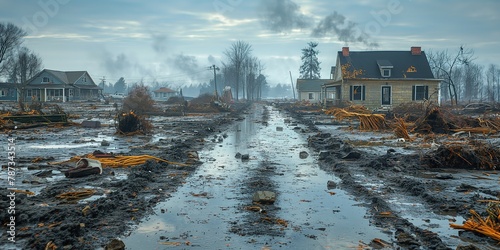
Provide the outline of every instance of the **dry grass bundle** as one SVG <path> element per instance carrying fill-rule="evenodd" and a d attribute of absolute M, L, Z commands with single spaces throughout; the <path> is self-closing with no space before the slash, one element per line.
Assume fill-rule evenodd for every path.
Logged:
<path fill-rule="evenodd" d="M 97 160 L 101 163 L 103 167 L 119 168 L 120 167 L 131 167 L 140 165 L 144 164 L 149 160 L 153 160 L 157 162 L 164 162 L 180 166 L 189 166 L 186 164 L 174 162 L 148 155 L 126 156 L 124 155 L 114 155 L 107 157 L 97 157 L 93 154 L 88 154 L 82 157 L 74 157 L 68 162 L 74 162 L 79 160 L 83 158 L 87 158 Z"/>
<path fill-rule="evenodd" d="M 488 119 L 484 119 L 478 118 L 478 121 L 481 127 L 490 128 L 491 130 L 498 131 L 500 130 L 500 118 L 498 117 L 494 117 L 496 118 Z"/>
<path fill-rule="evenodd" d="M 63 199 L 67 201 L 74 201 L 82 199 L 87 198 L 93 195 L 96 191 L 92 189 L 87 189 L 83 188 L 85 189 L 73 190 L 68 192 L 62 193 L 56 196 L 56 198 Z"/>
<path fill-rule="evenodd" d="M 358 118 L 360 122 L 360 126 L 359 129 L 368 131 L 379 130 L 386 128 L 387 126 L 384 115 L 380 114 L 369 114 L 350 112 L 344 109 L 337 108 L 333 108 L 325 111 L 326 115 L 333 115 L 337 120 L 341 120 L 354 117 Z"/>
<path fill-rule="evenodd" d="M 482 234 L 495 240 L 500 242 L 500 209 L 499 204 L 490 203 L 487 209 L 488 216 L 486 218 L 482 218 L 476 211 L 470 210 L 472 217 L 467 220 L 463 225 L 454 224 L 450 224 L 450 228 L 451 227 L 455 229 L 460 229 L 467 230 Z"/>
<path fill-rule="evenodd" d="M 401 118 L 395 118 L 395 127 L 394 131 L 395 135 L 399 138 L 403 138 L 408 141 L 412 140 L 411 139 L 408 133 L 408 129 L 405 122 L 405 119 Z"/>

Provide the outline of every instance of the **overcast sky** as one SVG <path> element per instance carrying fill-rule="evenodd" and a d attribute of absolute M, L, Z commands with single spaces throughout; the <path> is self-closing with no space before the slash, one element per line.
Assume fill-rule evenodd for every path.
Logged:
<path fill-rule="evenodd" d="M 224 52 L 234 41 L 241 40 L 250 44 L 253 49 L 252 53 L 261 60 L 265 67 L 264 73 L 271 84 L 290 83 L 290 70 L 294 79 L 299 76 L 301 50 L 310 41 L 317 41 L 323 78 L 329 78 L 330 67 L 335 64 L 336 54 L 343 46 L 349 46 L 351 51 L 378 50 L 409 50 L 411 46 L 421 46 L 423 51 L 447 49 L 454 53 L 462 45 L 475 51 L 475 62 L 486 66 L 491 63 L 500 64 L 500 0 L 353 0 L 349 1 L 311 0 L 135 0 L 0 0 L 0 22 L 11 22 L 25 29 L 29 34 L 24 45 L 36 52 L 43 60 L 44 68 L 64 71 L 87 70 L 97 83 L 104 75 L 109 82 L 116 82 L 122 75 L 129 84 L 144 79 L 147 83 L 155 79 L 160 82 L 170 82 L 174 86 L 208 81 L 214 75 L 206 68 L 214 64 L 220 67 Z"/>

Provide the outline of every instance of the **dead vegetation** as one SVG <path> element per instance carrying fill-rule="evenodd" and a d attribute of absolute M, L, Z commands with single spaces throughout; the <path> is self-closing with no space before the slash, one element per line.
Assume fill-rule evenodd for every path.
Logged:
<path fill-rule="evenodd" d="M 56 164 L 73 163 L 85 158 L 99 161 L 103 167 L 116 168 L 122 168 L 138 166 L 144 164 L 148 161 L 162 162 L 174 165 L 181 166 L 189 166 L 188 164 L 180 163 L 167 160 L 153 156 L 149 155 L 122 155 L 108 154 L 97 151 L 96 152 L 84 155 L 85 156 L 76 156 L 65 162 L 57 162 L 51 164 Z"/>
<path fill-rule="evenodd" d="M 500 163 L 500 150 L 494 146 L 484 142 L 474 140 L 470 140 L 463 143 L 449 143 L 439 146 L 437 150 L 430 152 L 424 157 L 424 161 L 432 168 L 447 168 L 470 169 L 495 170 Z"/>
<path fill-rule="evenodd" d="M 138 115 L 132 111 L 128 111 L 130 112 L 125 112 L 117 115 L 117 133 L 123 135 L 129 136 L 139 134 L 144 134 L 150 132 L 153 127 L 151 123 L 147 120 L 145 116 Z"/>
<path fill-rule="evenodd" d="M 203 94 L 196 98 L 192 99 L 189 103 L 187 107 L 187 112 L 194 113 L 217 113 L 230 111 L 230 109 L 229 105 L 217 99 L 214 95 L 206 93 L 207 94 Z"/>
<path fill-rule="evenodd" d="M 496 202 L 491 202 L 488 206 L 486 210 L 487 214 L 484 218 L 475 211 L 470 209 L 471 217 L 462 225 L 454 224 L 450 224 L 450 227 L 457 229 L 461 229 L 475 232 L 484 235 L 493 239 L 500 243 L 500 203 Z"/>
<path fill-rule="evenodd" d="M 123 106 L 121 110 L 117 115 L 117 124 L 116 128 L 118 134 L 126 135 L 128 136 L 138 134 L 146 134 L 150 132 L 153 127 L 151 123 L 147 118 L 147 113 L 152 112 L 158 109 L 154 106 L 155 102 L 152 98 L 147 87 L 142 84 L 135 86 L 130 92 L 123 102 Z"/>
<path fill-rule="evenodd" d="M 354 117 L 358 119 L 360 123 L 359 129 L 366 131 L 379 130 L 387 128 L 387 125 L 385 120 L 385 116 L 381 114 L 374 114 L 368 113 L 366 109 L 359 106 L 352 106 L 344 109 L 338 108 L 332 108 L 325 111 L 326 115 L 332 115 L 338 120 L 349 119 Z"/>

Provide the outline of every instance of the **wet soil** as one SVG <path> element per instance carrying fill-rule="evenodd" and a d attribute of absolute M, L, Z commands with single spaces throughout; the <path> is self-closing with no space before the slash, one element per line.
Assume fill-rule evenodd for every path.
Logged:
<path fill-rule="evenodd" d="M 114 128 L 112 124 L 105 124 L 99 129 L 86 129 L 78 126 L 62 127 L 52 127 L 9 131 L 2 136 L 6 152 L 8 138 L 15 138 L 16 146 L 16 179 L 13 186 L 8 185 L 6 171 L 2 171 L 2 183 L 0 209 L 2 216 L 1 249 L 45 249 L 50 241 L 59 249 L 96 249 L 103 248 L 113 239 L 119 237 L 138 220 L 151 212 L 154 205 L 168 198 L 198 166 L 198 162 L 182 167 L 173 164 L 150 162 L 140 166 L 127 169 L 104 169 L 102 175 L 93 175 L 81 178 L 64 178 L 63 171 L 75 166 L 71 165 L 54 165 L 50 162 L 68 160 L 71 156 L 91 153 L 96 150 L 134 155 L 148 154 L 175 162 L 188 162 L 188 152 L 200 150 L 207 143 L 212 143 L 206 140 L 209 135 L 218 134 L 219 130 L 240 119 L 248 104 L 234 105 L 235 111 L 230 113 L 194 115 L 172 119 L 167 117 L 157 117 L 153 119 L 156 127 L 155 137 L 147 136 L 123 137 L 114 135 Z M 90 188 L 97 191 L 94 195 L 86 199 L 75 201 L 59 200 L 55 195 L 83 188 Z M 90 112 L 82 112 L 83 119 L 99 119 L 104 123 L 112 118 L 113 107 L 89 108 Z M 35 192 L 35 196 L 22 193 L 15 193 L 15 213 L 8 214 L 10 203 L 8 195 L 13 192 L 5 188 L 11 188 Z M 11 221 L 9 216 L 15 216 L 15 242 L 10 241 L 7 224 Z M 102 140 L 110 140 L 110 146 L 101 147 Z M 78 106 L 66 107 L 76 113 Z M 37 177 L 42 172 L 46 173 L 41 177 Z"/>
<path fill-rule="evenodd" d="M 198 116 L 174 120 L 154 116 L 155 136 L 142 136 L 131 138 L 116 138 L 111 125 L 96 131 L 77 127 L 55 128 L 42 128 L 10 132 L 25 150 L 16 151 L 18 167 L 18 188 L 36 192 L 35 197 L 20 193 L 15 194 L 16 243 L 9 243 L 7 231 L 9 199 L 1 199 L 0 211 L 2 215 L 1 249 L 44 249 L 51 240 L 60 249 L 103 249 L 112 239 L 126 236 L 149 216 L 162 213 L 158 206 L 176 196 L 178 190 L 200 167 L 201 162 L 187 167 L 151 162 L 129 169 L 105 169 L 102 175 L 71 179 L 64 178 L 61 172 L 69 166 L 51 165 L 50 161 L 67 159 L 70 155 L 80 155 L 94 149 L 132 154 L 148 154 L 183 163 L 187 160 L 187 152 L 213 149 L 231 125 L 243 119 L 248 106 L 242 106 L 236 112 L 202 117 Z M 320 114 L 299 112 L 286 106 L 275 105 L 274 109 L 284 111 L 287 126 L 304 139 L 310 157 L 336 183 L 337 193 L 345 192 L 356 197 L 356 207 L 363 207 L 366 214 L 360 215 L 366 218 L 384 234 L 385 246 L 359 243 L 362 249 L 457 249 L 468 246 L 472 249 L 498 249 L 495 241 L 473 233 L 449 229 L 448 223 L 462 224 L 471 209 L 484 214 L 486 205 L 480 200 L 497 199 L 500 190 L 497 171 L 469 170 L 461 168 L 430 168 L 422 158 L 428 151 L 414 150 L 419 146 L 395 143 L 386 135 L 363 134 L 358 131 L 344 129 L 353 125 L 331 123 L 331 119 Z M 290 229 L 283 230 L 284 225 L 275 222 L 293 211 L 287 210 L 288 202 L 261 206 L 270 220 L 262 222 L 262 213 L 245 211 L 245 207 L 255 205 L 248 201 L 254 191 L 263 189 L 274 190 L 286 195 L 286 191 L 280 189 L 285 183 L 278 180 L 287 173 L 280 171 L 281 163 L 272 158 L 267 160 L 252 161 L 256 167 L 249 168 L 248 175 L 235 186 L 242 195 L 230 198 L 236 200 L 237 210 L 222 208 L 237 214 L 237 218 L 230 217 L 228 231 L 232 235 L 251 237 L 249 246 L 274 242 L 272 248 L 294 249 L 293 239 L 297 237 L 293 232 L 314 242 L 320 237 L 329 237 L 327 232 L 332 225 L 310 224 L 289 220 Z M 92 188 L 98 191 L 90 198 L 75 202 L 58 200 L 55 195 L 79 188 Z M 83 118 L 98 117 L 102 120 L 111 120 L 112 107 L 102 107 Z M 255 122 L 262 126 L 268 125 L 269 113 L 264 112 Z M 1 196 L 8 197 L 6 174 L 2 176 Z M 43 171 L 52 171 L 44 178 L 33 178 L 34 174 Z M 98 146 L 103 139 L 112 141 L 109 147 Z M 152 241 L 168 241 L 168 236 L 160 235 Z M 246 249 L 236 245 L 225 245 L 230 249 Z M 183 248 L 203 246 L 187 244 L 184 240 Z M 176 238 L 191 240 L 188 233 Z M 206 155 L 201 160 L 206 163 L 213 160 Z M 306 182 L 313 178 L 305 175 L 300 177 Z M 372 144 L 360 146 L 359 141 L 372 142 Z M 32 161 L 40 155 L 43 159 L 36 163 Z M 303 198 L 298 203 L 309 203 L 309 199 Z M 356 242 L 360 239 L 360 235 L 351 235 Z M 319 249 L 322 244 L 307 243 Z M 328 248 L 335 249 L 335 244 L 328 244 Z M 288 197 L 299 196 L 296 191 Z M 8 141 L 6 133 L 1 139 Z M 194 190 L 200 195 L 204 190 Z"/>
<path fill-rule="evenodd" d="M 333 130 L 324 126 L 316 126 L 315 121 L 317 117 L 320 121 L 325 118 L 320 114 L 305 113 L 293 108 L 285 108 L 297 121 L 308 125 L 309 130 L 317 133 L 309 137 L 309 145 L 318 152 L 321 168 L 328 172 L 333 172 L 342 180 L 341 187 L 367 202 L 368 213 L 373 223 L 381 228 L 389 228 L 394 231 L 394 242 L 400 249 L 499 249 L 496 241 L 471 232 L 449 229 L 449 223 L 464 224 L 464 218 L 469 218 L 471 208 L 486 217 L 487 203 L 481 202 L 490 199 L 498 199 L 500 192 L 498 184 L 498 172 L 494 170 L 466 170 L 464 166 L 451 165 L 445 162 L 441 164 L 445 168 L 432 168 L 424 156 L 433 153 L 437 148 L 424 149 L 422 140 L 412 143 L 392 143 L 398 139 L 385 135 L 375 136 L 371 133 L 352 130 L 353 124 L 345 124 Z M 488 137 L 474 138 L 486 141 Z M 354 146 L 360 144 L 369 145 L 365 147 Z M 359 138 L 353 140 L 347 138 Z"/>

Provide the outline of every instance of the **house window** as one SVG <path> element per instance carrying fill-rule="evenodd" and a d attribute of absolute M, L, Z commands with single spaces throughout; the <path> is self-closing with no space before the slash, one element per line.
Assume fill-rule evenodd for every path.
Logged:
<path fill-rule="evenodd" d="M 51 80 L 47 77 L 43 77 L 42 80 L 43 83 L 49 83 L 50 81 Z"/>
<path fill-rule="evenodd" d="M 412 100 L 427 100 L 428 98 L 428 86 L 424 85 L 414 85 L 412 89 Z"/>
<path fill-rule="evenodd" d="M 391 75 L 391 70 L 389 69 L 382 69 L 382 76 L 385 77 L 390 77 Z"/>
<path fill-rule="evenodd" d="M 308 98 L 309 100 L 314 99 L 314 94 L 312 93 L 308 93 Z"/>
<path fill-rule="evenodd" d="M 352 85 L 354 86 L 350 86 L 350 100 L 365 100 L 365 86 L 359 85 Z"/>
<path fill-rule="evenodd" d="M 83 82 L 87 82 L 87 78 L 85 77 L 83 77 Z"/>

